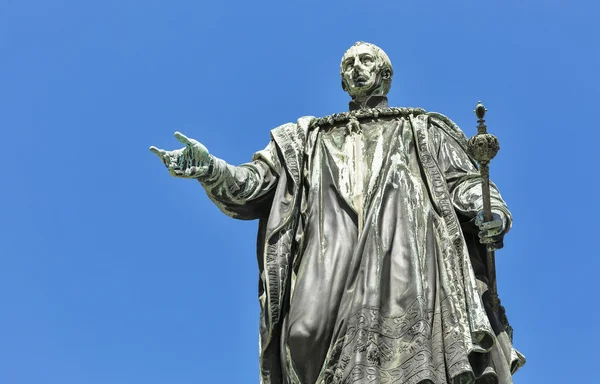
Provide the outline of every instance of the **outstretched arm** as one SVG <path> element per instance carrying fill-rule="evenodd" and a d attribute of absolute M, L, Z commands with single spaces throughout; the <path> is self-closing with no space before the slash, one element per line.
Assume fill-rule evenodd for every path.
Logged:
<path fill-rule="evenodd" d="M 252 161 L 238 166 L 230 165 L 223 160 L 213 156 L 211 159 L 210 172 L 204 177 L 197 178 L 199 182 L 203 185 L 209 197 L 219 208 L 223 212 L 229 216 L 240 219 L 255 219 L 268 215 L 278 179 L 279 163 L 272 143 L 266 149 L 255 154 Z"/>
<path fill-rule="evenodd" d="M 191 139 L 176 131 L 175 137 L 187 147 L 178 150 L 166 151 L 151 146 L 150 150 L 159 156 L 168 169 L 170 174 L 176 177 L 194 179 L 198 180 L 204 187 L 209 197 L 219 208 L 223 212 L 229 216 L 240 219 L 253 219 L 258 218 L 268 213 L 274 190 L 278 177 L 279 163 L 272 143 L 266 149 L 255 154 L 253 161 L 239 166 L 233 166 L 210 154 L 204 145 L 195 140 Z"/>

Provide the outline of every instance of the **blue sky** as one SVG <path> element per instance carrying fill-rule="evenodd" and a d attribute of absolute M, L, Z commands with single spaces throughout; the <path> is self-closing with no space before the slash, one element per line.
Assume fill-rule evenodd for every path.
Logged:
<path fill-rule="evenodd" d="M 0 193 L 0 384 L 258 383 L 258 315 L 255 222 L 235 221 L 218 212 L 197 182 L 173 179 L 147 147 L 178 148 L 173 132 L 178 130 L 204 143 L 212 153 L 234 164 L 246 162 L 269 142 L 269 129 L 304 115 L 322 115 L 347 110 L 348 97 L 340 89 L 339 61 L 344 51 L 357 40 L 371 41 L 386 50 L 396 70 L 389 100 L 393 106 L 418 106 L 449 115 L 470 137 L 477 130 L 473 108 L 480 98 L 488 106 L 488 129 L 500 138 L 501 150 L 490 169 L 514 215 L 514 226 L 498 256 L 499 289 L 515 330 L 515 345 L 528 357 L 528 364 L 514 377 L 517 384 L 594 382 L 596 365 L 600 362 L 597 300 L 599 259 L 597 240 L 597 115 L 599 96 L 598 3 L 591 1 L 392 1 L 368 2 L 266 1 L 262 2 L 140 1 L 59 1 L 0 0 L 0 130 L 4 163 Z"/>

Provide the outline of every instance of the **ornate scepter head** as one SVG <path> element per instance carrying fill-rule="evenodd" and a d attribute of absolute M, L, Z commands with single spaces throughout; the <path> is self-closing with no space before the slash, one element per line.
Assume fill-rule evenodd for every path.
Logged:
<path fill-rule="evenodd" d="M 487 127 L 485 123 L 484 117 L 487 110 L 483 104 L 479 101 L 474 111 L 478 119 L 478 133 L 469 140 L 468 147 L 469 154 L 482 165 L 487 164 L 496 156 L 500 148 L 498 139 L 494 136 L 487 133 Z"/>

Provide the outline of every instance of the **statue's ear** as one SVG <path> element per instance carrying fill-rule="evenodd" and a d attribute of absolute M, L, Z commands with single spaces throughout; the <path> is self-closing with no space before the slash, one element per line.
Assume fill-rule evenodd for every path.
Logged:
<path fill-rule="evenodd" d="M 343 79 L 342 79 L 341 83 L 343 91 L 347 92 L 345 91 L 347 91 L 347 87 Z"/>
<path fill-rule="evenodd" d="M 385 69 L 383 72 L 382 78 L 385 80 L 389 80 L 391 77 L 391 71 L 389 69 Z"/>

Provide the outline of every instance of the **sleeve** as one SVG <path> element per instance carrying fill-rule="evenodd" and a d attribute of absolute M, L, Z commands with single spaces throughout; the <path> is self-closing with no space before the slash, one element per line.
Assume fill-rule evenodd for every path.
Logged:
<path fill-rule="evenodd" d="M 264 217 L 269 213 L 281 166 L 274 142 L 273 141 L 263 150 L 255 153 L 251 162 L 236 166 L 230 165 L 223 160 L 213 156 L 211 160 L 208 174 L 204 177 L 198 179 L 205 189 L 208 196 L 222 212 L 231 217 L 244 220 L 250 220 Z"/>
<path fill-rule="evenodd" d="M 480 173 L 475 162 L 466 152 L 466 139 L 463 133 L 455 125 L 451 126 L 440 119 L 431 118 L 434 151 L 437 155 L 438 164 L 445 177 L 447 186 L 455 209 L 464 229 L 476 230 L 474 224 L 476 214 L 483 209 L 483 199 Z M 490 196 L 492 211 L 501 211 L 507 219 L 506 228 L 510 229 L 512 225 L 512 216 L 496 185 L 490 180 Z"/>

